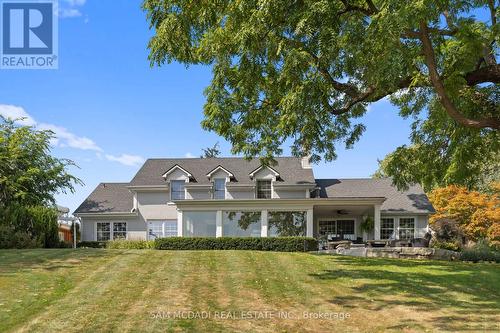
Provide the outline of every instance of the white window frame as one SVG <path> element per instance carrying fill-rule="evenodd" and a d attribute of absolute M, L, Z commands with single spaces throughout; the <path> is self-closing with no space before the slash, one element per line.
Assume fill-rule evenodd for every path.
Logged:
<path fill-rule="evenodd" d="M 325 221 L 330 221 L 334 222 L 335 228 L 334 227 L 335 231 L 336 232 L 327 234 L 327 236 L 330 235 L 334 235 L 337 237 L 341 236 L 338 232 L 338 222 L 341 221 L 354 221 L 354 234 L 346 234 L 349 235 L 353 235 L 353 240 L 356 240 L 358 236 L 357 228 L 358 222 L 358 218 L 353 216 L 354 217 L 345 216 L 347 217 L 340 217 L 342 218 L 337 217 L 333 217 L 327 218 L 329 217 L 324 217 L 318 218 L 317 227 L 317 231 L 319 235 L 320 226 L 320 222 Z"/>
<path fill-rule="evenodd" d="M 212 198 L 217 200 L 221 200 L 226 198 L 226 187 L 227 179 L 225 178 L 215 178 L 213 181 L 213 193 Z M 216 192 L 217 194 L 216 186 L 216 182 L 218 181 L 222 181 L 224 182 L 223 191 L 223 197 L 221 198 L 216 198 Z"/>
<path fill-rule="evenodd" d="M 110 236 L 108 240 L 107 241 L 111 241 L 114 240 L 114 223 L 124 223 L 126 227 L 125 235 L 126 234 L 125 240 L 127 240 L 129 236 L 129 233 L 128 222 L 124 221 L 96 221 L 94 224 L 94 237 L 95 241 L 98 241 L 97 232 L 97 225 L 100 223 L 104 223 L 109 224 L 110 228 Z M 107 240 L 100 240 L 102 241 L 106 241 Z"/>
<path fill-rule="evenodd" d="M 273 197 L 273 179 L 256 179 L 255 184 L 255 198 L 258 199 L 272 199 Z M 259 198 L 259 182 L 268 182 L 270 183 L 270 187 L 269 189 L 270 193 L 270 197 L 268 198 Z"/>
<path fill-rule="evenodd" d="M 402 239 L 400 236 L 401 229 L 402 230 L 411 230 L 411 228 L 401 228 L 401 219 L 413 219 L 413 238 L 415 238 L 416 232 L 417 222 L 417 218 L 414 216 L 403 216 L 398 218 L 397 238 L 398 240 Z M 405 238 L 405 240 L 408 239 L 412 239 L 410 238 Z"/>
<path fill-rule="evenodd" d="M 395 231 L 396 233 L 397 228 L 396 227 L 396 218 L 392 217 L 381 217 L 380 224 L 380 233 L 381 239 L 389 239 L 387 238 L 383 238 L 382 235 L 382 230 L 391 230 L 391 228 L 384 228 L 383 225 L 383 221 L 384 219 L 391 220 L 393 225 L 392 228 L 391 236 L 392 235 L 396 236 Z M 399 233 L 397 236 L 398 237 L 399 237 Z M 390 236 L 389 237 L 390 239 Z"/>
<path fill-rule="evenodd" d="M 151 237 L 149 230 L 149 224 L 152 223 L 161 223 L 162 232 L 161 236 L 157 237 L 158 238 L 178 237 L 178 220 L 176 219 L 166 219 L 164 220 L 147 220 L 147 239 L 156 239 Z M 173 235 L 166 236 L 166 223 L 170 223 L 175 224 L 176 228 L 176 233 Z"/>
<path fill-rule="evenodd" d="M 186 200 L 186 190 L 185 186 L 186 181 L 184 180 L 171 180 L 170 183 L 170 199 L 171 201 L 178 200 Z M 172 195 L 173 185 L 174 182 L 179 183 L 183 183 L 184 189 L 182 192 L 184 197 L 181 199 L 176 198 L 174 199 Z M 181 193 L 181 191 L 177 192 L 175 193 Z"/>

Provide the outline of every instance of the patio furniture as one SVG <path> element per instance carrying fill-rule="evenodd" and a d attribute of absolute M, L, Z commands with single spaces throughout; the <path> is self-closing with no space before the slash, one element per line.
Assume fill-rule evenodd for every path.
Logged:
<path fill-rule="evenodd" d="M 352 241 L 346 240 L 340 240 L 338 241 L 329 241 L 327 245 L 327 249 L 329 250 L 333 250 L 338 248 L 341 247 L 346 248 L 350 248 L 351 242 Z"/>
<path fill-rule="evenodd" d="M 366 243 L 368 247 L 384 247 L 388 245 L 389 241 L 390 240 L 367 240 Z"/>

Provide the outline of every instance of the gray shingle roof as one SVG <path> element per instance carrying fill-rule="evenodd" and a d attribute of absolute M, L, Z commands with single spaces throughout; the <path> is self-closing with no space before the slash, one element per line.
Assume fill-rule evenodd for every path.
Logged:
<path fill-rule="evenodd" d="M 75 213 L 119 213 L 117 212 L 126 213 L 130 213 L 133 207 L 133 194 L 127 189 L 128 183 L 100 183 L 83 203 L 76 209 Z"/>
<path fill-rule="evenodd" d="M 249 161 L 242 158 L 232 158 L 210 158 L 206 159 L 196 158 L 166 159 L 148 159 L 135 176 L 130 183 L 130 186 L 159 185 L 166 185 L 162 175 L 174 166 L 178 165 L 187 171 L 192 174 L 195 182 L 199 184 L 208 184 L 209 180 L 206 175 L 215 168 L 220 165 L 229 171 L 234 175 L 234 181 L 240 183 L 252 183 L 248 174 L 260 166 L 260 161 L 256 159 Z M 271 167 L 279 173 L 283 184 L 298 184 L 309 183 L 314 184 L 314 177 L 312 169 L 303 169 L 301 163 L 301 159 L 293 157 L 279 157 L 274 159 L 279 163 Z"/>
<path fill-rule="evenodd" d="M 396 187 L 392 185 L 392 181 L 390 178 L 378 179 L 368 179 L 315 179 L 320 189 L 320 198 L 344 198 L 367 197 L 387 197 L 386 201 L 382 205 L 381 210 L 386 212 L 395 213 L 433 213 L 434 209 L 428 198 L 421 187 L 417 185 L 410 186 L 407 191 L 398 191 Z"/>

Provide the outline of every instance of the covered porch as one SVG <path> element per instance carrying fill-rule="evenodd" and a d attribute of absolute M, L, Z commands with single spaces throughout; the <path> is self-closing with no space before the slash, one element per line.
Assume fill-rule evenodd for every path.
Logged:
<path fill-rule="evenodd" d="M 313 208 L 314 220 L 314 231 L 313 236 L 321 240 L 330 241 L 348 240 L 357 243 L 362 243 L 368 240 L 380 240 L 381 206 L 386 198 L 359 198 L 357 199 L 332 199 L 316 202 Z M 368 219 L 373 227 L 369 230 L 362 225 L 367 222 Z"/>

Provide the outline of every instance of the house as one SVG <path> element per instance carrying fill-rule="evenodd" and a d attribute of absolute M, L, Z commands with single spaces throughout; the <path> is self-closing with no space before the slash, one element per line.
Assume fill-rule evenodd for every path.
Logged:
<path fill-rule="evenodd" d="M 428 217 L 435 211 L 420 186 L 416 185 L 403 192 L 397 190 L 392 184 L 390 179 L 316 179 L 308 158 L 276 157 L 277 164 L 272 166 L 262 166 L 259 160 L 247 160 L 240 158 L 220 158 L 148 159 L 129 183 L 101 183 L 77 209 L 74 214 L 81 219 L 81 233 L 83 241 L 103 241 L 117 239 L 135 240 L 177 236 L 188 237 L 206 236 L 210 237 L 237 236 L 268 237 L 283 236 L 337 237 L 354 240 L 406 239 L 423 237 L 428 229 Z M 368 216 L 374 220 L 374 229 L 370 233 L 362 232 L 360 225 Z"/>

